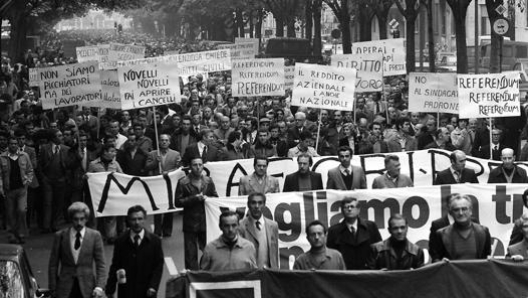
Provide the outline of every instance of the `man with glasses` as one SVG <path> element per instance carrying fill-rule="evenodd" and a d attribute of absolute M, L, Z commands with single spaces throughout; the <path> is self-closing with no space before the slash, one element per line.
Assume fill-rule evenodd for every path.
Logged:
<path fill-rule="evenodd" d="M 329 228 L 327 240 L 327 247 L 338 250 L 342 255 L 348 270 L 366 270 L 368 261 L 371 251 L 371 245 L 382 240 L 377 225 L 371 221 L 359 218 L 360 210 L 359 203 L 356 198 L 346 197 L 341 201 L 341 211 L 344 217 L 343 221 L 334 225 Z"/>
<path fill-rule="evenodd" d="M 450 198 L 449 203 L 449 212 L 454 219 L 454 223 L 437 231 L 431 238 L 429 245 L 433 262 L 454 260 L 486 259 L 491 252 L 491 238 L 488 228 L 476 223 L 472 221 L 472 204 L 470 198 L 466 195 L 455 195 Z"/>
<path fill-rule="evenodd" d="M 351 161 L 353 156 L 353 152 L 352 148 L 345 146 L 341 146 L 338 150 L 338 158 L 341 164 L 337 167 L 328 171 L 327 189 L 348 190 L 361 189 L 366 189 L 366 177 L 362 168 L 355 166 L 351 165 Z"/>

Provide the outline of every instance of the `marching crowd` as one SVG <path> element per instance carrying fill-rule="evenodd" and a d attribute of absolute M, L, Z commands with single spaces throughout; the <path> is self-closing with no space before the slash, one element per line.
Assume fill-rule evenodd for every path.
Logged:
<path fill-rule="evenodd" d="M 465 167 L 466 156 L 502 160 L 502 165 L 491 172 L 489 183 L 528 183 L 527 172 L 514 164 L 515 158 L 528 161 L 528 147 L 521 149 L 520 143 L 526 124 L 524 108 L 521 117 L 497 120 L 490 124 L 481 119 L 461 119 L 454 115 L 433 115 L 408 111 L 408 85 L 403 77 L 386 78 L 383 92 L 357 94 L 354 111 L 320 110 L 290 105 L 291 91 L 281 97 L 237 98 L 231 96 L 231 76 L 225 72 L 192 76 L 182 86 L 182 103 L 137 110 L 105 110 L 82 107 L 65 108 L 49 112 L 43 111 L 37 89 L 28 87 L 27 68 L 42 62 L 42 53 L 27 52 L 27 65 L 12 65 L 8 58 L 2 59 L 0 87 L 0 189 L 3 226 L 9 233 L 9 242 L 24 244 L 31 226 L 55 235 L 49 270 L 50 287 L 58 297 L 79 297 L 114 295 L 117 283 L 120 297 L 155 297 L 162 274 L 163 256 L 160 239 L 172 236 L 173 213 L 154 215 L 154 233 L 144 228 L 147 213 L 142 206 L 130 207 L 127 217 L 108 217 L 95 221 L 85 173 L 117 172 L 135 176 L 153 176 L 188 167 L 189 173 L 178 182 L 174 205 L 183 208 L 183 225 L 185 264 L 186 269 L 216 271 L 251 268 L 278 268 L 278 224 L 262 215 L 268 193 L 330 189 L 349 190 L 371 188 L 413 187 L 412 178 L 400 173 L 400 162 L 396 155 L 388 154 L 385 160 L 386 171 L 368 187 L 363 169 L 350 163 L 354 154 L 389 153 L 435 148 L 451 151 L 451 166 L 437 174 L 435 184 L 478 183 L 474 171 Z M 382 240 L 376 223 L 360 218 L 358 200 L 346 198 L 341 201 L 342 222 L 330 227 L 319 221 L 309 222 L 305 231 L 312 249 L 296 258 L 294 269 L 408 269 L 422 267 L 425 261 L 423 250 L 407 240 L 407 219 L 401 215 L 393 213 L 388 222 L 390 238 Z M 454 194 L 444 200 L 449 214 L 432 223 L 429 252 L 433 261 L 486 258 L 490 253 L 490 235 L 488 229 L 473 220 L 471 198 L 462 194 Z M 206 244 L 204 200 L 217 196 L 214 181 L 203 173 L 204 164 L 210 162 L 254 158 L 254 172 L 240 179 L 239 196 L 248 196 L 248 215 L 226 212 L 219 219 L 222 237 Z M 269 157 L 291 157 L 297 159 L 298 171 L 287 176 L 282 191 L 277 179 L 267 174 Z M 509 253 L 516 260 L 527 258 L 528 216 L 524 216 L 516 222 Z M 312 158 L 319 156 L 338 156 L 340 165 L 328 172 L 327 184 L 323 186 L 321 174 L 311 171 Z M 115 245 L 110 273 L 105 272 L 104 242 Z M 64 63 L 57 49 L 52 64 Z M 69 228 L 58 230 L 63 222 L 71 223 Z M 186 51 L 193 47 L 180 46 L 179 50 Z"/>

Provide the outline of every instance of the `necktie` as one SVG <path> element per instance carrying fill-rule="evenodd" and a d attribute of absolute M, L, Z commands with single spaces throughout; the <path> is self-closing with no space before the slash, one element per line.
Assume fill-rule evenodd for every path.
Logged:
<path fill-rule="evenodd" d="M 140 244 L 139 239 L 140 241 L 140 237 L 137 233 L 134 237 L 134 241 L 135 247 L 139 247 Z"/>
<path fill-rule="evenodd" d="M 460 183 L 461 179 L 461 175 L 459 171 L 455 171 L 456 180 L 458 180 L 455 182 Z"/>
<path fill-rule="evenodd" d="M 207 146 L 204 146 L 204 148 L 202 154 L 202 161 L 205 162 L 206 162 L 207 156 Z"/>
<path fill-rule="evenodd" d="M 350 231 L 353 237 L 355 237 L 355 229 L 352 225 L 350 228 Z"/>
<path fill-rule="evenodd" d="M 81 234 L 82 233 L 78 232 L 76 234 L 76 239 L 74 245 L 74 249 L 77 250 L 80 248 L 81 244 Z"/>
<path fill-rule="evenodd" d="M 497 151 L 498 149 L 498 145 L 495 145 L 493 149 L 493 150 Z"/>
<path fill-rule="evenodd" d="M 255 222 L 257 230 L 261 231 L 259 230 L 261 230 L 260 223 L 261 225 L 260 221 L 256 221 L 256 224 Z"/>
<path fill-rule="evenodd" d="M 345 175 L 347 178 L 350 174 L 350 173 L 349 169 L 345 169 Z"/>
<path fill-rule="evenodd" d="M 59 151 L 59 147 L 57 144 L 54 149 L 54 154 L 57 154 Z"/>

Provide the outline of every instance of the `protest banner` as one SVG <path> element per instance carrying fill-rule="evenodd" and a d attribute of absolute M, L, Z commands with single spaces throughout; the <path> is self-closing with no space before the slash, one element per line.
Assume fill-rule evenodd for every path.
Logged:
<path fill-rule="evenodd" d="M 118 69 L 119 85 L 121 97 L 121 109 L 125 110 L 171 104 L 172 103 L 179 103 L 181 99 L 179 75 L 179 71 L 174 63 L 153 63 L 140 65 L 119 67 Z"/>
<path fill-rule="evenodd" d="M 76 53 L 77 61 L 80 63 L 92 61 L 99 61 L 99 46 L 95 45 L 90 46 L 78 47 L 76 49 Z"/>
<path fill-rule="evenodd" d="M 480 118 L 520 116 L 520 94 L 519 90 L 520 78 L 520 72 L 503 72 L 505 73 L 491 74 L 465 75 L 461 74 L 457 75 L 457 84 L 459 96 L 460 110 L 459 114 L 461 118 Z"/>
<path fill-rule="evenodd" d="M 165 298 L 178 298 L 183 297 L 196 298 L 200 297 L 215 298 L 254 298 L 271 297 L 275 298 L 350 297 L 373 298 L 387 297 L 396 298 L 421 297 L 436 298 L 499 297 L 526 297 L 526 286 L 525 277 L 528 273 L 528 267 L 523 263 L 516 263 L 510 260 L 472 260 L 440 262 L 417 269 L 388 271 L 384 270 L 356 270 L 352 271 L 324 270 L 271 270 L 267 268 L 256 270 L 240 270 L 215 272 L 189 271 L 167 281 Z"/>
<path fill-rule="evenodd" d="M 472 217 L 488 228 L 492 237 L 497 240 L 496 256 L 503 256 L 508 245 L 513 224 L 523 213 L 522 193 L 528 189 L 528 184 L 456 184 L 454 185 L 430 186 L 406 188 L 345 191 L 327 190 L 304 192 L 266 194 L 266 208 L 263 213 L 267 217 L 277 222 L 279 229 L 279 244 L 281 268 L 287 269 L 290 256 L 297 256 L 310 248 L 305 231 L 307 224 L 317 219 L 328 227 L 339 223 L 343 217 L 340 210 L 340 201 L 347 196 L 359 200 L 360 218 L 370 220 L 376 223 L 382 238 L 389 238 L 387 222 L 391 214 L 401 213 L 407 220 L 409 229 L 407 236 L 410 241 L 427 249 L 431 222 L 446 215 L 447 209 L 442 207 L 442 198 L 453 193 L 467 194 L 473 202 Z M 207 243 L 220 236 L 219 219 L 222 210 L 235 210 L 244 216 L 247 212 L 247 196 L 205 200 Z"/>
<path fill-rule="evenodd" d="M 119 79 L 118 75 L 117 70 L 101 70 L 101 83 L 102 99 L 98 107 L 103 108 L 117 109 L 121 109 L 121 101 L 119 83 Z"/>
<path fill-rule="evenodd" d="M 352 68 L 356 69 L 356 79 L 355 92 L 371 92 L 382 91 L 383 87 L 383 57 L 382 53 L 376 52 L 371 53 L 357 54 L 339 54 L 331 56 L 331 66 L 342 68 Z"/>
<path fill-rule="evenodd" d="M 257 44 L 253 42 L 249 42 L 247 43 L 224 44 L 218 46 L 218 49 L 229 49 L 230 51 L 231 56 L 231 60 L 246 59 L 254 59 L 257 54 L 258 56 L 259 50 L 258 44 Z"/>
<path fill-rule="evenodd" d="M 285 66 L 284 70 L 285 80 L 285 89 L 289 89 L 292 90 L 294 85 L 295 67 L 296 66 Z"/>
<path fill-rule="evenodd" d="M 120 61 L 124 61 L 144 58 L 145 54 L 145 47 L 141 46 L 125 44 L 112 43 L 109 45 L 108 58 L 108 62 L 101 63 L 100 68 L 106 70 L 111 69 L 115 69 L 118 67 L 117 62 Z"/>
<path fill-rule="evenodd" d="M 431 186 L 438 172 L 451 166 L 449 156 L 451 152 L 437 149 L 408 152 L 353 156 L 352 164 L 363 168 L 366 174 L 367 186 L 370 189 L 375 178 L 385 172 L 384 159 L 386 155 L 395 154 L 399 157 L 401 164 L 401 173 L 410 177 L 413 181 L 415 186 Z M 218 194 L 222 197 L 237 196 L 240 178 L 254 172 L 253 159 L 245 159 L 235 161 L 213 162 L 205 164 L 205 171 L 213 179 Z M 108 197 L 109 201 L 120 200 L 124 204 L 130 201 L 144 199 L 146 198 L 145 191 L 137 191 L 124 193 L 119 189 L 112 187 L 101 193 L 107 183 L 111 184 L 116 182 L 108 180 L 109 172 L 89 179 L 89 185 L 98 191 L 92 193 L 94 202 L 102 200 L 98 196 Z M 148 179 L 138 178 L 121 174 L 111 174 L 119 177 L 122 185 L 128 185 L 132 178 L 141 182 L 145 188 L 154 193 L 158 194 L 155 199 L 160 200 L 168 199 L 163 195 L 166 191 L 167 187 L 164 176 L 153 176 Z M 279 179 L 279 189 L 283 189 L 284 179 L 286 175 L 294 173 L 298 167 L 295 159 L 289 158 L 271 159 L 266 173 Z M 490 170 L 502 163 L 497 161 L 467 157 L 466 167 L 474 170 L 480 183 L 487 183 Z M 340 165 L 336 156 L 332 156 L 314 158 L 311 170 L 321 174 L 324 186 L 327 181 L 327 171 Z M 129 205 L 121 205 L 122 209 L 108 210 L 98 216 L 109 216 L 119 214 L 125 214 Z M 528 163 L 519 162 L 515 164 L 528 171 Z M 172 192 L 176 191 L 176 182 L 172 182 Z M 178 170 L 173 173 L 183 172 Z"/>
<path fill-rule="evenodd" d="M 339 68 L 330 66 L 296 63 L 295 68 L 294 86 L 292 96 L 292 105 L 333 110 L 339 110 L 352 111 L 355 86 L 356 70 L 351 68 Z"/>
<path fill-rule="evenodd" d="M 42 68 L 37 69 L 38 74 L 37 76 L 42 99 L 43 109 L 51 109 L 74 105 L 81 105 L 90 104 L 101 99 L 101 89 L 100 74 L 97 61 L 89 62 L 52 67 Z"/>
<path fill-rule="evenodd" d="M 404 37 L 399 39 L 387 39 L 375 41 L 358 42 L 354 42 L 352 46 L 352 54 L 356 55 L 374 53 L 382 53 L 384 61 L 383 66 L 383 76 L 406 75 L 406 58 L 405 41 Z"/>
<path fill-rule="evenodd" d="M 457 73 L 418 73 L 414 72 L 409 74 L 409 111 L 415 112 L 438 113 L 447 113 L 458 114 L 459 110 L 458 88 L 456 84 L 457 78 Z"/>
<path fill-rule="evenodd" d="M 170 63 L 180 70 L 180 76 L 185 77 L 202 73 L 203 74 L 213 72 L 231 70 L 231 59 L 229 50 L 216 50 L 212 51 L 196 52 L 183 54 L 164 56 L 152 57 L 140 59 L 124 61 L 120 61 L 117 63 L 118 67 L 142 65 L 156 63 Z"/>
<path fill-rule="evenodd" d="M 271 58 L 269 59 L 254 59 L 238 60 L 232 61 L 232 96 L 237 97 L 275 96 L 285 96 L 285 91 L 284 84 L 285 80 L 284 67 L 284 58 Z"/>
<path fill-rule="evenodd" d="M 30 68 L 28 69 L 29 75 L 29 84 L 28 82 L 29 87 L 37 87 L 39 86 L 38 77 L 38 73 L 37 68 Z"/>

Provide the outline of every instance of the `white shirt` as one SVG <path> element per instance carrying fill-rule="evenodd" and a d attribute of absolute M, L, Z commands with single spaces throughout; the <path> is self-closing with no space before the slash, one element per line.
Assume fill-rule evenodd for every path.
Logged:
<path fill-rule="evenodd" d="M 352 174 L 352 165 L 348 165 L 350 166 L 348 168 L 346 168 L 341 165 L 339 167 L 340 172 L 344 175 L 346 175 L 345 170 L 348 169 L 349 173 L 347 174 L 350 175 Z"/>
<path fill-rule="evenodd" d="M 198 149 L 200 156 L 200 158 L 203 154 L 203 152 L 206 146 L 203 142 L 202 143 L 201 141 L 197 143 Z"/>
<path fill-rule="evenodd" d="M 81 238 L 80 237 L 81 247 L 77 250 L 75 249 L 75 245 L 77 230 L 73 229 L 75 228 L 70 228 L 70 242 L 72 254 L 74 259 L 75 263 L 77 263 L 80 251 L 82 247 L 82 242 L 83 242 L 86 231 L 86 228 L 84 227 L 80 230 Z"/>
<path fill-rule="evenodd" d="M 358 229 L 357 230 L 358 226 L 358 220 L 357 220 L 352 224 L 346 223 L 347 227 L 350 232 L 352 226 L 353 229 L 354 227 L 354 233 L 357 233 Z"/>

